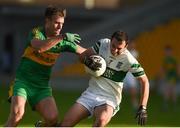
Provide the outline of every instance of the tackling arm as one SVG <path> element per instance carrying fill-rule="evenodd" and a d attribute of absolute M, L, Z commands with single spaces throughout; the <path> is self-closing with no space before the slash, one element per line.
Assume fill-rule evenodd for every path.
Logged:
<path fill-rule="evenodd" d="M 34 39 L 32 39 L 31 43 L 32 47 L 33 47 L 40 53 L 48 50 L 57 44 L 62 40 L 65 39 L 63 40 L 76 43 L 80 43 L 81 38 L 80 37 L 78 34 L 68 33 L 63 34 L 65 35 L 60 34 L 59 36 L 53 37 L 49 39 L 44 40 L 40 40 L 36 38 Z M 78 54 L 82 53 L 85 49 L 79 46 L 78 47 L 77 52 Z"/>
<path fill-rule="evenodd" d="M 81 54 L 87 50 L 87 49 L 79 45 L 77 45 L 77 49 L 76 53 L 81 56 Z"/>
<path fill-rule="evenodd" d="M 33 48 L 37 49 L 38 52 L 41 53 L 48 50 L 57 44 L 62 40 L 63 40 L 63 36 L 58 36 L 56 37 L 51 38 L 49 39 L 43 40 L 35 39 L 37 38 L 32 39 L 31 44 Z"/>
<path fill-rule="evenodd" d="M 79 56 L 80 61 L 83 63 L 85 62 L 85 59 L 92 55 L 96 54 L 92 48 L 87 48 L 89 49 L 84 50 Z"/>

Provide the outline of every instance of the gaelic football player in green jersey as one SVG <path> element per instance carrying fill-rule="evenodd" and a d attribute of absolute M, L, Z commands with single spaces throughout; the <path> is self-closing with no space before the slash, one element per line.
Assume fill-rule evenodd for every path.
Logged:
<path fill-rule="evenodd" d="M 171 46 L 170 45 L 166 45 L 168 46 L 165 46 L 164 51 L 164 57 L 163 64 L 161 70 L 161 76 L 163 92 L 164 100 L 163 109 L 167 109 L 169 104 L 167 103 L 171 103 L 171 100 L 174 105 L 174 107 L 176 107 L 177 97 L 176 91 L 177 87 L 176 89 L 177 85 L 176 87 L 178 80 L 178 64 L 176 59 L 173 54 L 173 50 Z"/>
<path fill-rule="evenodd" d="M 68 33 L 62 34 L 60 33 L 63 26 L 66 15 L 66 10 L 53 6 L 49 6 L 45 12 L 45 24 L 43 27 L 39 27 L 33 28 L 29 35 L 26 47 L 21 59 L 20 64 L 17 70 L 16 77 L 10 90 L 11 104 L 10 114 L 5 126 L 9 127 L 13 127 L 18 125 L 24 114 L 26 102 L 28 101 L 31 107 L 35 110 L 43 117 L 44 121 L 44 126 L 56 126 L 58 119 L 58 110 L 54 99 L 52 95 L 52 90 L 49 85 L 49 81 L 52 67 L 55 63 L 58 57 L 61 52 L 70 52 L 78 54 L 82 53 L 85 49 L 75 43 L 79 43 L 80 39 L 79 35 L 75 34 Z"/>
<path fill-rule="evenodd" d="M 141 97 L 139 104 L 139 108 L 137 112 L 136 116 L 138 120 L 138 124 L 143 125 L 145 124 L 147 117 L 147 113 L 146 108 L 148 100 L 149 94 L 149 82 L 144 70 L 135 58 L 131 54 L 127 49 L 128 37 L 126 33 L 121 31 L 117 31 L 112 35 L 111 39 L 107 39 L 107 38 L 99 40 L 94 47 L 88 49 L 84 52 L 81 55 L 82 60 L 93 54 L 98 54 L 102 56 L 106 61 L 107 66 L 106 70 L 102 76 L 98 77 L 91 76 L 91 78 L 89 82 L 89 86 L 82 94 L 77 100 L 76 102 L 65 115 L 65 116 L 61 123 L 61 127 L 67 126 L 69 127 L 74 126 L 81 120 L 91 115 L 95 117 L 95 120 L 92 127 L 102 127 L 106 126 L 111 119 L 116 113 L 119 109 L 119 106 L 121 102 L 122 97 L 123 81 L 128 71 L 132 73 L 134 77 L 136 77 L 140 82 L 142 86 Z"/>

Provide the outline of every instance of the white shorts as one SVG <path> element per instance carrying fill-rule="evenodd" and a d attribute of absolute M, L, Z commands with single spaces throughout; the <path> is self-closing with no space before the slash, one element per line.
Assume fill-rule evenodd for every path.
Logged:
<path fill-rule="evenodd" d="M 116 105 L 115 101 L 114 103 L 112 99 L 101 96 L 88 91 L 87 89 L 86 91 L 82 93 L 82 95 L 78 98 L 76 102 L 82 105 L 89 111 L 91 116 L 92 116 L 94 112 L 94 108 L 101 105 L 106 104 L 107 104 L 113 107 L 114 110 L 113 115 L 114 116 L 119 110 L 119 105 Z"/>

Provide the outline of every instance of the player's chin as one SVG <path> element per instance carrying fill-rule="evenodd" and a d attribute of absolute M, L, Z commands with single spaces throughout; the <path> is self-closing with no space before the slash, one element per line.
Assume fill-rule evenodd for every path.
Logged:
<path fill-rule="evenodd" d="M 55 31 L 54 33 L 57 37 L 60 33 L 60 31 Z"/>
<path fill-rule="evenodd" d="M 110 53 L 114 56 L 117 56 L 117 53 L 113 52 Z"/>

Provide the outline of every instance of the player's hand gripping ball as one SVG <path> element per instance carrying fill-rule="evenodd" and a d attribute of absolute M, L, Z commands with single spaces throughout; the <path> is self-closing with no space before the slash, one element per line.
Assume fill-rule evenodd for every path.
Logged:
<path fill-rule="evenodd" d="M 106 61 L 103 59 L 105 58 L 103 58 L 99 55 L 92 55 L 89 57 L 85 58 L 84 62 L 85 66 L 85 70 L 87 73 L 96 77 L 100 76 L 105 72 L 106 68 Z"/>

